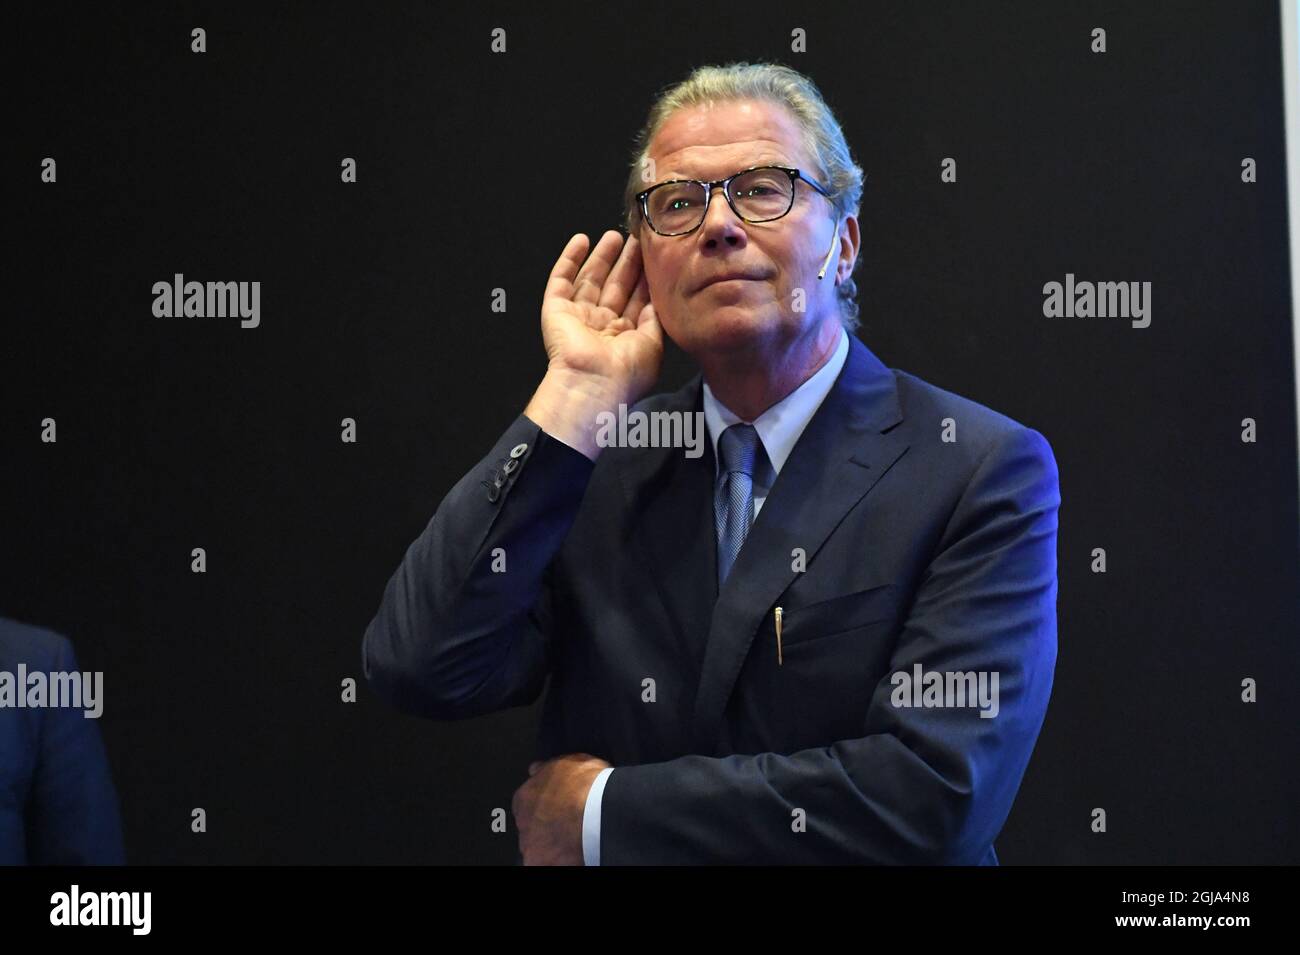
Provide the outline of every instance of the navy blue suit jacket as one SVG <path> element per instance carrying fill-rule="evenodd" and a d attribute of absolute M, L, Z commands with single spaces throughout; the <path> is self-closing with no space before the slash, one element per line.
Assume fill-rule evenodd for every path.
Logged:
<path fill-rule="evenodd" d="M 79 865 L 124 863 L 124 854 L 117 799 L 96 718 L 85 718 L 83 709 L 69 707 L 9 708 L 0 708 L 0 864 Z M 52 631 L 0 618 L 0 670 L 17 675 L 19 662 L 30 672 L 71 672 L 79 670 L 70 640 Z"/>
<path fill-rule="evenodd" d="M 711 441 L 694 460 L 678 448 L 606 448 L 595 463 L 518 415 L 487 455 L 449 491 L 394 573 L 362 643 L 363 670 L 374 689 L 402 711 L 452 721 L 535 702 L 550 676 L 536 750 L 538 758 L 585 751 L 616 766 L 602 795 L 601 864 L 745 863 L 903 863 L 998 864 L 992 844 L 1011 808 L 1047 709 L 1056 658 L 1056 543 L 1059 496 L 1056 462 L 1044 436 L 1004 416 L 883 364 L 852 334 L 846 364 L 779 474 L 720 593 L 717 585 Z M 983 719 L 974 708 L 895 707 L 893 673 L 997 671 L 1001 712 Z M 703 389 L 699 374 L 680 391 L 644 398 L 637 411 L 700 411 Z M 777 665 L 775 607 L 783 608 L 783 663 Z"/>

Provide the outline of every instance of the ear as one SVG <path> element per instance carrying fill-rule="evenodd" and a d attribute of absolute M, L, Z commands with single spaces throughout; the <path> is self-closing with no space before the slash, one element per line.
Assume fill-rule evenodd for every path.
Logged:
<path fill-rule="evenodd" d="M 844 220 L 844 234 L 851 246 L 851 254 L 845 274 L 846 278 L 852 275 L 861 247 L 861 240 L 857 215 L 847 215 Z"/>

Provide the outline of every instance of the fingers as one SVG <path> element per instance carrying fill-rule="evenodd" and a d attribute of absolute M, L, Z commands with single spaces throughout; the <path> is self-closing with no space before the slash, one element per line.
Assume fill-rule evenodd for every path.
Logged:
<path fill-rule="evenodd" d="M 636 326 L 638 317 L 650 297 L 647 280 L 643 272 L 641 273 L 631 294 L 621 312 L 621 317 L 629 322 L 632 328 Z"/>
<path fill-rule="evenodd" d="M 586 235 L 580 233 L 571 237 L 553 267 L 544 291 L 544 297 L 558 296 L 568 299 L 573 299 L 575 279 L 583 262 L 589 241 Z"/>
<path fill-rule="evenodd" d="M 640 327 L 650 296 L 644 273 L 640 239 L 634 234 L 625 239 L 617 230 L 607 230 L 587 256 L 588 237 L 583 233 L 572 236 L 552 269 L 545 291 L 545 297 L 559 297 L 593 306 L 600 310 L 587 319 L 594 331 L 624 331 Z M 608 320 L 610 313 L 617 317 Z"/>
<path fill-rule="evenodd" d="M 636 322 L 636 330 L 648 337 L 661 347 L 663 343 L 661 326 L 658 320 L 653 304 L 646 304 L 638 316 Z"/>
<path fill-rule="evenodd" d="M 642 276 L 642 261 L 639 241 L 635 235 L 630 235 L 624 244 L 617 262 L 605 282 L 598 301 L 599 306 L 607 308 L 617 315 L 623 313 L 628 299 Z"/>
<path fill-rule="evenodd" d="M 608 230 L 602 236 L 579 271 L 573 285 L 573 301 L 598 304 L 605 281 L 620 256 L 620 249 L 623 245 L 621 234 L 614 230 Z"/>

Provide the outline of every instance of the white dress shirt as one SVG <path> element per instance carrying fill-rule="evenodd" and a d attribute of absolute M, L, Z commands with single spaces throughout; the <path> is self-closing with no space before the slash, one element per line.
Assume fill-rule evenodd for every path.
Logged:
<path fill-rule="evenodd" d="M 845 362 L 849 348 L 848 333 L 842 329 L 837 348 L 823 366 L 786 397 L 766 410 L 752 423 L 757 431 L 769 465 L 754 474 L 754 498 L 755 520 L 773 483 L 805 428 L 829 392 Z M 583 852 L 585 866 L 599 865 L 600 845 L 600 813 L 603 791 L 613 766 L 599 772 L 588 794 L 583 815 Z M 703 411 L 713 446 L 716 478 L 719 470 L 717 447 L 720 436 L 726 428 L 742 420 L 719 401 L 706 382 L 703 387 Z"/>

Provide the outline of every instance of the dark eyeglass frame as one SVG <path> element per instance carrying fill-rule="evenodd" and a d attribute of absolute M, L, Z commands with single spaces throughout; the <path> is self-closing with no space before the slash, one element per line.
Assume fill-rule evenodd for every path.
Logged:
<path fill-rule="evenodd" d="M 722 179 L 712 181 L 685 179 L 672 179 L 659 183 L 636 195 L 644 221 L 658 234 L 664 236 L 677 236 L 691 234 L 705 222 L 714 187 L 722 186 L 725 199 L 734 214 L 746 223 L 757 223 L 775 221 L 789 214 L 793 207 L 796 193 L 796 181 L 802 180 L 828 200 L 832 198 L 828 190 L 797 168 L 774 164 L 766 163 L 747 168 Z M 784 172 L 790 177 L 790 202 L 786 210 L 779 215 L 761 219 L 749 219 L 737 211 L 730 189 L 732 180 L 738 177 L 760 169 L 772 169 Z M 691 183 L 703 186 L 707 193 L 699 223 L 690 229 L 682 232 L 663 233 L 655 226 L 648 213 L 648 195 L 662 187 L 682 183 Z"/>

